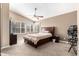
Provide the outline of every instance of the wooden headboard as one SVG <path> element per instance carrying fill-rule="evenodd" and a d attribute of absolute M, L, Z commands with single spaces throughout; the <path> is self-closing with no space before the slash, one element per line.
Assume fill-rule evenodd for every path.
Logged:
<path fill-rule="evenodd" d="M 50 34 L 51 32 L 54 37 L 55 35 L 55 27 L 43 27 L 43 29 L 50 32 Z"/>

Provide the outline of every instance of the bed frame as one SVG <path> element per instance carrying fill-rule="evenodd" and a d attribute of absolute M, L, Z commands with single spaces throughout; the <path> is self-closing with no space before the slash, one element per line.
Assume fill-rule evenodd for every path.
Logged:
<path fill-rule="evenodd" d="M 55 33 L 55 27 L 42 27 L 46 30 L 49 31 L 52 35 L 52 37 L 49 37 L 38 41 L 37 44 L 34 44 L 31 40 L 24 38 L 24 42 L 36 48 L 39 46 L 51 41 L 52 41 L 52 39 Z"/>

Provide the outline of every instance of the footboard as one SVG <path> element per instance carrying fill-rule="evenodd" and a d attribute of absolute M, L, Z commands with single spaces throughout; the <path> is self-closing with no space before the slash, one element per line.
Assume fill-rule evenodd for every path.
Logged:
<path fill-rule="evenodd" d="M 52 37 L 48 37 L 50 38 L 46 38 L 38 41 L 37 44 L 34 44 L 31 40 L 27 39 L 24 39 L 25 44 L 26 42 L 30 45 L 36 48 L 39 46 L 51 41 L 52 41 Z"/>

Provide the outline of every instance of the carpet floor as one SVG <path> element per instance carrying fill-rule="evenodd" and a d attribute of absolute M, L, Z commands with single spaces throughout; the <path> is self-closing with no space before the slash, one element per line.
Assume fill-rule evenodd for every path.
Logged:
<path fill-rule="evenodd" d="M 35 48 L 27 44 L 23 43 L 11 46 L 12 47 L 9 47 L 2 49 L 1 53 L 3 57 L 4 56 L 75 56 L 75 53 L 73 52 L 73 48 L 69 53 L 68 50 L 70 46 L 69 44 L 65 43 L 60 43 L 50 42 L 45 44 L 41 46 L 40 46 L 37 48 Z"/>

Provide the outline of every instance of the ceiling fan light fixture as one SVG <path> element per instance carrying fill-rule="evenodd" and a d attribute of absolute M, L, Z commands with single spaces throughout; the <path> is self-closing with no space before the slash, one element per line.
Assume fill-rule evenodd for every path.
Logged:
<path fill-rule="evenodd" d="M 37 19 L 45 17 L 43 16 L 37 16 L 36 14 L 37 8 L 35 8 L 35 11 L 33 17 L 37 18 Z"/>

